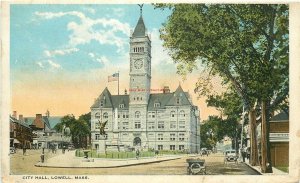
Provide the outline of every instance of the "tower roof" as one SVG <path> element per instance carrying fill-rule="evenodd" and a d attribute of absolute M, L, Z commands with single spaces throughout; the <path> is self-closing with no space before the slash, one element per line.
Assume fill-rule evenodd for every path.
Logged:
<path fill-rule="evenodd" d="M 141 37 L 145 36 L 146 29 L 143 19 L 142 14 L 139 19 L 132 35 L 134 37 Z"/>

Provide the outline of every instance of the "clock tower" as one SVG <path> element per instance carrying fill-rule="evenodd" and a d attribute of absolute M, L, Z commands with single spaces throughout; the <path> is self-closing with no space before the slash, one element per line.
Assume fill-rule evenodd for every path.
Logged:
<path fill-rule="evenodd" d="M 150 93 L 151 75 L 151 42 L 149 36 L 146 32 L 146 29 L 142 15 L 142 10 L 141 14 L 136 26 L 130 38 L 130 74 L 129 72 L 130 78 L 130 89 L 129 100 L 132 105 L 136 104 L 143 105 L 147 105 L 149 98 Z"/>

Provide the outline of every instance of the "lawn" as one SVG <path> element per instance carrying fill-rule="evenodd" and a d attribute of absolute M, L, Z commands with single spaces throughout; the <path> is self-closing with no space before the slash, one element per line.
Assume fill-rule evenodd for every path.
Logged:
<path fill-rule="evenodd" d="M 98 152 L 95 150 L 90 150 L 92 151 L 88 152 L 88 157 L 97 158 L 106 158 L 117 159 L 121 159 L 136 158 L 136 153 L 135 151 L 129 152 L 108 152 L 105 154 L 96 153 Z M 180 151 L 159 150 L 159 155 L 172 155 L 179 154 L 183 154 L 186 152 Z M 140 151 L 140 156 L 138 157 L 153 157 L 155 156 L 155 152 L 153 151 Z M 82 150 L 76 150 L 76 153 L 75 153 L 77 157 L 84 157 L 84 154 Z"/>
<path fill-rule="evenodd" d="M 90 150 L 92 151 L 88 152 L 88 157 L 97 158 L 103 158 L 120 159 L 134 158 L 136 157 L 136 153 L 134 152 L 108 152 L 105 154 L 96 153 L 98 152 L 95 150 Z M 139 157 L 154 157 L 155 155 L 155 153 L 154 152 L 146 151 L 141 151 Z M 81 157 L 85 156 L 84 155 L 83 151 L 81 150 L 76 150 L 76 156 Z"/>
<path fill-rule="evenodd" d="M 274 167 L 284 172 L 288 173 L 290 171 L 288 169 L 290 168 L 286 166 L 281 166 L 277 167 Z"/>

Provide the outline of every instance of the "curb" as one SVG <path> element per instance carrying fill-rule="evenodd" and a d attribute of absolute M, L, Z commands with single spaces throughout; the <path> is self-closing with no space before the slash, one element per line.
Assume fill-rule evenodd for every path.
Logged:
<path fill-rule="evenodd" d="M 131 164 L 117 165 L 103 167 L 99 166 L 90 167 L 90 166 L 75 167 L 71 166 L 63 166 L 65 167 L 59 166 L 44 166 L 38 165 L 40 162 L 34 165 L 37 167 L 48 168 L 111 168 L 122 167 L 133 166 L 146 164 L 157 163 L 167 161 L 179 159 L 182 157 L 175 157 L 177 158 L 170 159 L 166 159 L 154 161 L 144 162 L 139 162 Z"/>
<path fill-rule="evenodd" d="M 262 173 L 254 167 L 249 164 L 250 163 L 244 162 L 246 165 L 256 172 L 261 175 L 263 175 L 263 173 Z"/>

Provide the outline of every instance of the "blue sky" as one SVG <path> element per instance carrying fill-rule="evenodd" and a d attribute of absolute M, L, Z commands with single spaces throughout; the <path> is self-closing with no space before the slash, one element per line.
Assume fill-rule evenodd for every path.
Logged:
<path fill-rule="evenodd" d="M 11 68 L 13 73 L 21 71 L 34 72 L 38 69 L 55 69 L 63 69 L 66 71 L 79 71 L 88 70 L 92 68 L 100 68 L 105 66 L 105 62 L 117 63 L 122 55 L 128 52 L 129 46 L 128 42 L 129 38 L 130 30 L 134 28 L 140 13 L 138 5 L 131 5 L 11 5 Z M 153 6 L 149 5 L 144 5 L 143 10 L 143 15 L 148 31 L 158 30 L 167 17 L 171 13 L 168 11 L 154 10 Z"/>
<path fill-rule="evenodd" d="M 117 86 L 115 82 L 107 83 L 107 77 L 115 72 L 120 70 L 120 94 L 129 87 L 129 39 L 130 33 L 134 28 L 140 16 L 139 6 L 135 4 L 117 5 L 110 5 L 104 4 L 94 5 L 18 5 L 14 4 L 10 9 L 10 33 L 11 37 L 10 48 L 10 54 L 12 109 L 18 111 L 26 116 L 33 116 L 37 113 L 44 113 L 48 108 L 51 114 L 58 115 L 72 114 L 78 115 L 88 112 L 90 107 L 105 87 L 108 87 L 112 94 L 117 94 Z M 151 89 L 160 89 L 165 85 L 170 86 L 171 91 L 175 90 L 181 81 L 184 90 L 193 92 L 199 73 L 191 73 L 185 82 L 176 73 L 176 66 L 163 47 L 162 42 L 159 38 L 159 30 L 171 12 L 167 9 L 163 11 L 148 4 L 143 6 L 143 17 L 148 33 L 151 37 L 152 51 L 152 74 Z M 199 101 L 194 93 L 190 92 L 196 105 L 205 106 L 204 98 Z"/>

